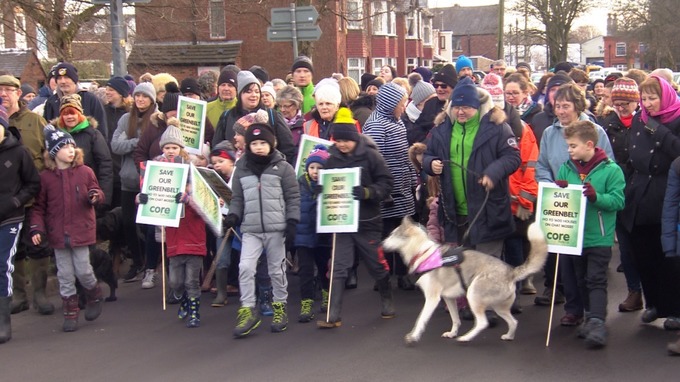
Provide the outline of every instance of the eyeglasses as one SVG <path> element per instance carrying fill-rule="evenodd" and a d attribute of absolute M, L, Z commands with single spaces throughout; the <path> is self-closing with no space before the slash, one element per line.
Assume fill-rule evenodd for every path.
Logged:
<path fill-rule="evenodd" d="M 296 105 L 291 103 L 292 104 L 281 104 L 280 107 L 282 109 L 291 109 L 295 107 L 296 107 Z"/>
<path fill-rule="evenodd" d="M 8 94 L 17 90 L 17 88 L 13 87 L 3 87 L 5 88 L 0 88 L 0 94 Z"/>
<path fill-rule="evenodd" d="M 434 88 L 439 88 L 446 89 L 450 86 L 448 84 L 440 83 L 437 83 L 433 84 Z"/>
<path fill-rule="evenodd" d="M 620 103 L 615 103 L 614 102 L 613 107 L 618 109 L 623 108 L 627 108 L 630 104 L 630 102 L 622 102 Z"/>
<path fill-rule="evenodd" d="M 454 113 L 459 113 L 457 112 L 462 111 L 466 113 L 472 112 L 473 110 L 476 111 L 476 109 L 472 107 L 468 106 L 455 106 L 453 107 L 452 108 Z"/>

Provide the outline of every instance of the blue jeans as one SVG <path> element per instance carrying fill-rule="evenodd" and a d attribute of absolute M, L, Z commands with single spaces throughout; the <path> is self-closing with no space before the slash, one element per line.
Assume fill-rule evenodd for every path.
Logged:
<path fill-rule="evenodd" d="M 12 276 L 14 269 L 14 261 L 22 227 L 22 222 L 17 223 L 11 223 L 0 226 L 0 297 L 11 297 L 13 289 Z"/>

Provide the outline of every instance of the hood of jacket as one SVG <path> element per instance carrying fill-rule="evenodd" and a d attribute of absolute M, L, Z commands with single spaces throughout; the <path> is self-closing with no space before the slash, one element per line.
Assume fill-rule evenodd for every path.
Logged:
<path fill-rule="evenodd" d="M 91 127 L 94 129 L 97 129 L 99 125 L 98 121 L 93 117 L 90 116 L 86 116 L 86 119 Z M 60 125 L 60 117 L 57 117 L 50 121 L 49 123 L 56 127 L 60 129 L 64 129 L 65 131 L 65 128 Z"/>
<path fill-rule="evenodd" d="M 506 113 L 495 105 L 489 93 L 484 89 L 477 87 L 477 91 L 480 102 L 479 114 L 480 120 L 488 114 L 491 122 L 495 124 L 501 124 L 507 121 L 507 117 Z M 450 99 L 444 107 L 442 112 L 437 115 L 434 125 L 437 126 L 446 120 L 447 116 L 452 122 L 456 120 L 455 116 L 450 105 Z"/>
<path fill-rule="evenodd" d="M 396 108 L 406 95 L 404 88 L 394 83 L 390 82 L 380 87 L 380 89 L 376 96 L 376 106 L 374 112 L 384 118 L 392 120 L 398 119 L 394 115 L 394 111 Z"/>
<path fill-rule="evenodd" d="M 4 139 L 0 143 L 0 152 L 6 151 L 17 146 L 21 145 L 18 139 L 12 132 L 7 129 L 5 129 L 5 135 Z"/>

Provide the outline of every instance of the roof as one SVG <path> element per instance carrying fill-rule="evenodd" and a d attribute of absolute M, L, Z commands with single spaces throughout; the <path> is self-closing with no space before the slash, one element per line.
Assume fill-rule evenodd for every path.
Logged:
<path fill-rule="evenodd" d="M 0 68 L 5 71 L 18 78 L 22 78 L 21 77 L 32 56 L 35 56 L 35 62 L 40 62 L 32 49 L 0 49 Z"/>
<path fill-rule="evenodd" d="M 196 64 L 201 65 L 234 63 L 239 55 L 241 47 L 242 41 L 236 39 L 235 41 L 219 42 L 202 42 L 197 44 L 183 43 L 137 43 L 133 45 L 132 50 L 128 58 L 128 64 L 147 65 L 169 64 L 172 65 L 187 65 Z"/>
<path fill-rule="evenodd" d="M 452 31 L 454 36 L 479 35 L 496 35 L 498 31 L 499 13 L 499 5 L 463 7 L 458 5 L 452 7 L 431 9 L 435 16 L 433 21 L 433 25 L 445 31 Z"/>

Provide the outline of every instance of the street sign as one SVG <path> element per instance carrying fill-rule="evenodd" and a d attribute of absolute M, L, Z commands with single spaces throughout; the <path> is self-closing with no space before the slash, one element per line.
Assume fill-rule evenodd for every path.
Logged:
<path fill-rule="evenodd" d="M 288 26 L 280 26 L 276 27 L 268 27 L 267 39 L 271 42 L 286 42 L 293 41 L 293 30 Z M 298 41 L 316 41 L 320 39 L 321 33 L 321 28 L 317 25 L 296 25 L 296 35 Z"/>
<path fill-rule="evenodd" d="M 299 24 L 313 24 L 317 21 L 319 14 L 314 6 L 300 6 L 302 7 L 290 8 L 271 8 L 271 25 L 275 27 L 278 26 L 290 26 L 292 22 L 291 15 L 291 9 L 294 9 L 295 17 L 295 22 Z"/>

